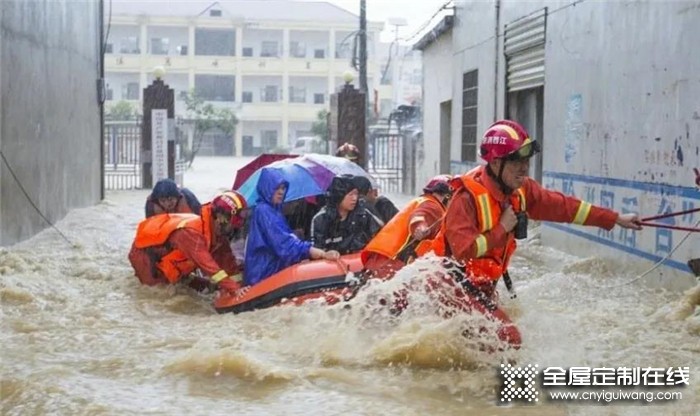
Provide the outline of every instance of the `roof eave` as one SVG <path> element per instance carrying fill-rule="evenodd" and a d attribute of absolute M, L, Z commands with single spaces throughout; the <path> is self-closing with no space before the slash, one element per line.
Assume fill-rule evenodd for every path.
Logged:
<path fill-rule="evenodd" d="M 452 30 L 454 21 L 454 16 L 448 15 L 449 16 L 444 16 L 442 20 L 437 24 L 429 31 L 419 40 L 413 45 L 412 50 L 418 50 L 423 51 L 443 35 Z"/>

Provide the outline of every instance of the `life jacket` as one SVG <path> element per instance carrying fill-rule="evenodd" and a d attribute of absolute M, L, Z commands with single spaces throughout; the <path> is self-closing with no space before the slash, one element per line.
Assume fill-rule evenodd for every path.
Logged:
<path fill-rule="evenodd" d="M 212 237 L 211 222 L 211 206 L 206 204 L 202 207 L 201 215 L 187 214 L 159 214 L 141 221 L 138 227 L 134 244 L 137 248 L 146 249 L 165 246 L 169 251 L 161 257 L 154 259 L 155 267 L 160 270 L 170 283 L 174 283 L 195 270 L 197 265 L 180 250 L 169 248 L 167 243 L 170 236 L 175 230 L 186 228 L 192 229 L 204 236 L 207 250 L 211 248 Z"/>
<path fill-rule="evenodd" d="M 517 246 L 513 233 L 508 233 L 506 246 L 486 249 L 486 238 L 482 235 L 499 224 L 502 211 L 500 203 L 491 195 L 483 184 L 476 180 L 481 174 L 485 174 L 483 169 L 477 168 L 463 175 L 452 182 L 455 197 L 462 192 L 468 192 L 475 202 L 477 219 L 481 233 L 477 238 L 477 257 L 470 259 L 465 266 L 466 275 L 477 285 L 488 283 L 494 284 L 506 271 L 511 257 Z M 444 219 L 441 228 L 432 246 L 437 255 L 443 256 L 450 255 L 445 236 L 447 225 Z M 509 201 L 516 214 L 527 209 L 524 188 L 519 188 L 509 197 Z M 479 249 L 480 244 L 485 249 L 482 254 Z"/>
<path fill-rule="evenodd" d="M 419 242 L 414 249 L 412 253 L 403 253 L 408 246 L 414 241 L 411 236 L 410 231 L 410 217 L 415 210 L 423 203 L 435 203 L 439 205 L 444 213 L 445 208 L 436 198 L 431 195 L 425 195 L 413 200 L 389 221 L 374 238 L 370 241 L 362 252 L 361 256 L 364 264 L 372 253 L 378 253 L 390 259 L 395 259 L 398 257 L 404 257 L 399 259 L 405 263 L 409 261 L 411 257 L 420 256 L 428 252 L 432 249 L 433 240 L 425 239 Z"/>

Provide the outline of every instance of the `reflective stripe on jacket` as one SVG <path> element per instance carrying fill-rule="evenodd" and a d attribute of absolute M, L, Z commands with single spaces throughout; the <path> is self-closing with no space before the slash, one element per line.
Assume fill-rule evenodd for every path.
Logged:
<path fill-rule="evenodd" d="M 477 252 L 475 258 L 469 259 L 465 267 L 467 274 L 475 284 L 492 283 L 498 280 L 506 270 L 512 255 L 516 248 L 516 242 L 513 234 L 509 232 L 506 247 L 496 247 L 489 249 L 484 233 L 499 225 L 502 209 L 501 204 L 494 198 L 490 194 L 484 185 L 474 178 L 484 171 L 480 169 L 474 169 L 453 182 L 455 196 L 463 192 L 468 192 L 475 202 L 477 219 L 481 233 L 476 239 Z M 509 197 L 509 202 L 516 214 L 522 211 L 526 211 L 526 201 L 524 189 L 520 188 Z M 439 255 L 447 255 L 445 235 L 447 224 L 443 221 L 440 232 L 436 238 L 433 249 Z"/>
<path fill-rule="evenodd" d="M 420 205 L 426 203 L 430 203 L 437 204 L 443 213 L 445 209 L 436 198 L 430 195 L 425 195 L 411 201 L 383 227 L 377 235 L 370 241 L 362 252 L 362 257 L 364 263 L 372 253 L 380 254 L 389 259 L 396 259 L 413 241 L 410 230 L 411 216 Z M 423 255 L 432 250 L 432 246 L 433 240 L 425 239 L 417 244 L 414 250 L 416 255 Z M 400 259 L 405 262 L 407 259 Z"/>

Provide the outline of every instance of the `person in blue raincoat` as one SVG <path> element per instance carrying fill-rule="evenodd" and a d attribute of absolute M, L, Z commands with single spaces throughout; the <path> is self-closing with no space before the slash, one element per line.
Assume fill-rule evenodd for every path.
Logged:
<path fill-rule="evenodd" d="M 250 219 L 249 228 L 245 252 L 245 263 L 244 282 L 248 285 L 253 285 L 278 272 L 287 267 L 306 259 L 322 259 L 333 260 L 339 258 L 339 253 L 335 251 L 326 251 L 313 247 L 311 242 L 300 240 L 289 227 L 282 212 L 282 205 L 289 185 L 280 172 L 272 169 L 264 169 L 261 173 L 256 187 L 259 197 Z"/>

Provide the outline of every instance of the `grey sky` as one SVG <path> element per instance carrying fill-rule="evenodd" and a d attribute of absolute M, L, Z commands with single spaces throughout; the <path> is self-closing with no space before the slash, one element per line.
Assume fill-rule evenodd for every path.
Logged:
<path fill-rule="evenodd" d="M 420 26 L 434 14 L 447 0 L 367 0 L 367 14 L 369 20 L 383 22 L 390 18 L 399 17 L 406 19 L 408 25 L 404 27 L 399 28 L 399 37 L 407 37 L 413 35 Z M 354 13 L 359 15 L 359 0 L 325 0 Z M 390 32 L 385 31 L 382 36 L 382 41 L 391 41 L 394 37 L 392 27 Z M 418 40 L 419 35 L 409 41 L 412 43 Z"/>

